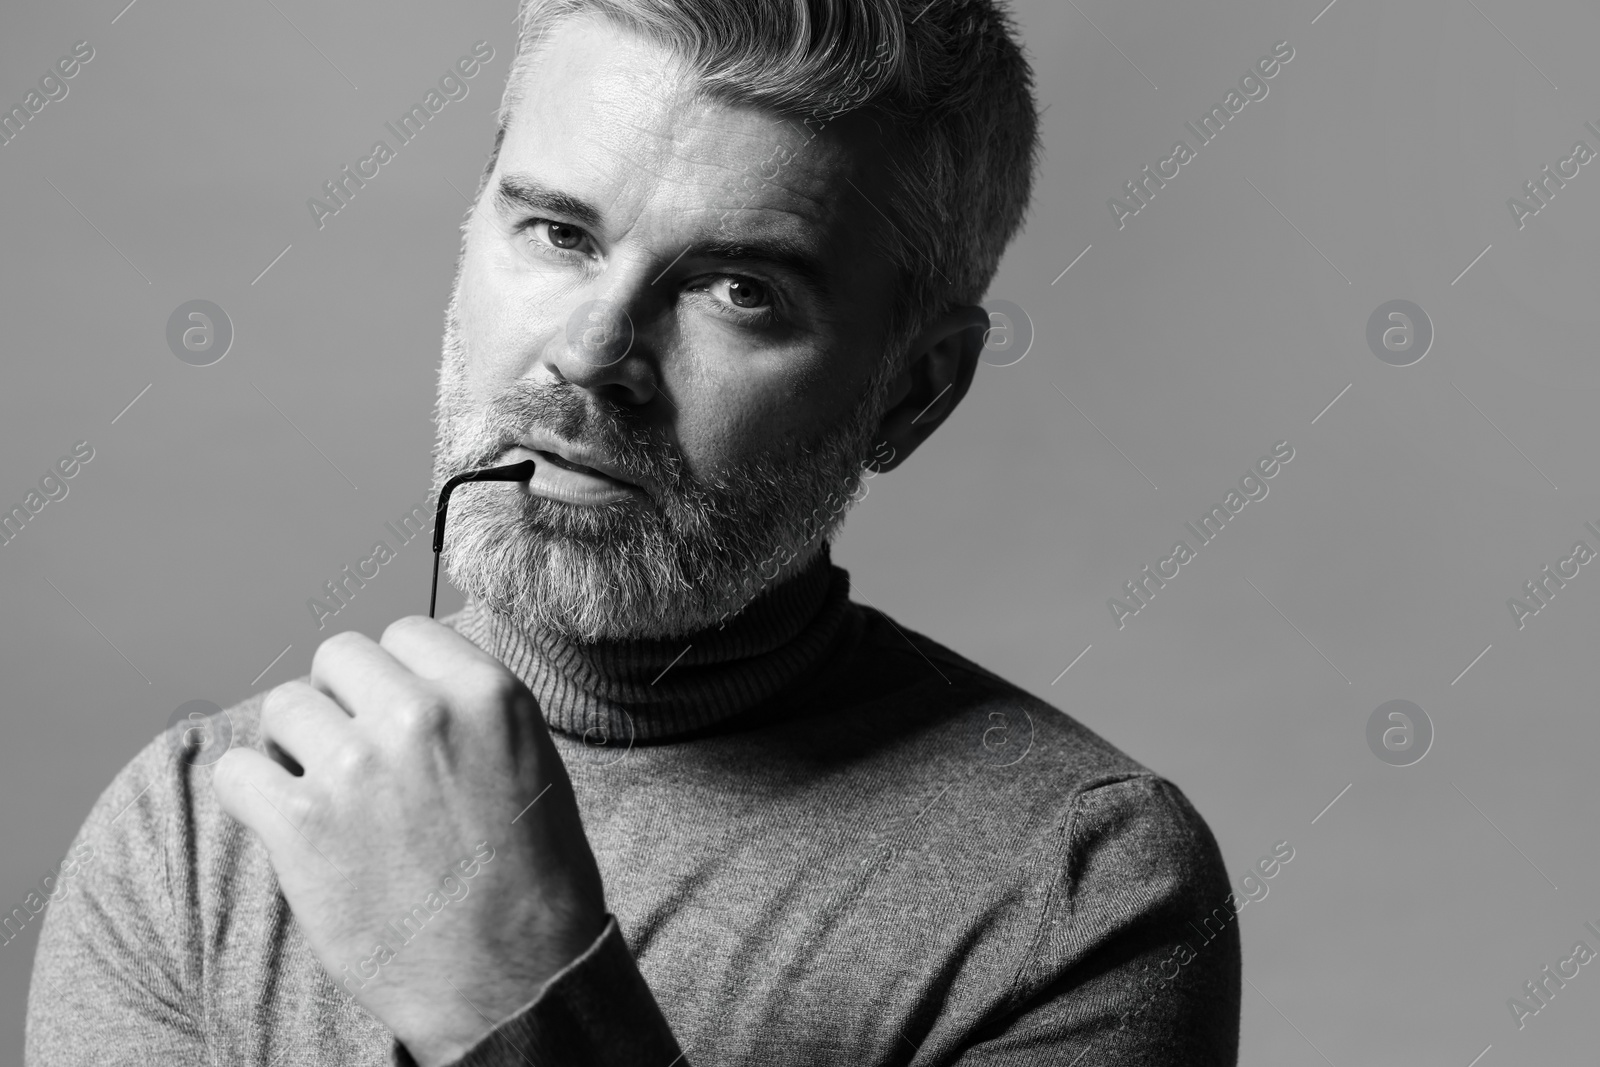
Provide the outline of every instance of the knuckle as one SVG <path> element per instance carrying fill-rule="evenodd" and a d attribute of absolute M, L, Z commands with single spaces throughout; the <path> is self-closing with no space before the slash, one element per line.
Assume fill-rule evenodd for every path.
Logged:
<path fill-rule="evenodd" d="M 274 805 L 291 826 L 311 840 L 317 840 L 324 835 L 330 824 L 330 808 L 309 790 L 293 790 L 275 800 Z"/>
<path fill-rule="evenodd" d="M 485 665 L 468 671 L 459 681 L 463 714 L 471 719 L 477 729 L 490 731 L 494 736 L 502 736 L 502 731 L 515 729 L 512 723 L 525 715 L 530 707 L 535 705 L 534 697 L 513 673 L 494 665 Z"/>
<path fill-rule="evenodd" d="M 315 675 L 320 668 L 326 668 L 329 658 L 335 658 L 343 654 L 355 644 L 367 639 L 357 631 L 349 630 L 335 634 L 322 641 L 313 655 L 312 671 Z"/>
<path fill-rule="evenodd" d="M 419 625 L 428 621 L 425 617 L 418 615 L 408 615 L 396 619 L 386 626 L 380 638 L 379 644 L 388 648 L 397 638 L 403 638 L 417 629 Z"/>
<path fill-rule="evenodd" d="M 328 755 L 328 769 L 336 780 L 343 782 L 360 782 L 372 780 L 378 769 L 379 753 L 369 744 L 359 739 L 353 739 L 341 745 Z"/>
<path fill-rule="evenodd" d="M 268 726 L 279 721 L 293 702 L 303 684 L 296 680 L 278 685 L 267 691 L 262 700 L 259 713 L 262 724 Z"/>
<path fill-rule="evenodd" d="M 283 686 L 279 685 L 269 690 L 263 695 L 258 711 L 259 719 L 264 728 L 281 713 L 283 698 L 281 691 Z"/>
<path fill-rule="evenodd" d="M 239 749 L 230 749 L 221 755 L 212 769 L 213 788 L 230 794 L 237 784 L 237 773 L 242 756 Z"/>
<path fill-rule="evenodd" d="M 450 718 L 450 711 L 441 700 L 428 696 L 418 696 L 405 701 L 394 711 L 394 722 L 398 736 L 405 741 L 422 741 L 436 738 L 446 731 Z"/>
<path fill-rule="evenodd" d="M 465 681 L 475 700 L 493 706 L 499 706 L 517 699 L 524 687 L 518 678 L 506 670 L 497 666 L 486 664 L 469 669 Z"/>

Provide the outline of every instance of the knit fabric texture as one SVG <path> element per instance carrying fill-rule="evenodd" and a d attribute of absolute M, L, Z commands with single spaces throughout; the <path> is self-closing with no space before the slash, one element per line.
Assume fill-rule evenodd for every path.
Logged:
<path fill-rule="evenodd" d="M 1240 945 L 1225 869 L 1211 832 L 1181 792 L 1060 711 L 849 596 L 849 576 L 824 553 L 721 627 L 677 640 L 586 644 L 526 633 L 476 602 L 445 622 L 504 662 L 534 693 L 568 771 L 603 879 L 609 922 L 595 942 L 457 1063 L 461 1065 L 898 1065 L 1233 1065 L 1237 1059 Z M 47 905 L 29 998 L 25 1061 L 31 1065 L 409 1065 L 411 1056 L 318 964 L 283 897 L 262 843 L 220 809 L 190 737 L 171 730 L 140 751 L 100 796 L 73 845 L 86 860 Z M 234 744 L 260 747 L 259 693 L 225 712 Z"/>

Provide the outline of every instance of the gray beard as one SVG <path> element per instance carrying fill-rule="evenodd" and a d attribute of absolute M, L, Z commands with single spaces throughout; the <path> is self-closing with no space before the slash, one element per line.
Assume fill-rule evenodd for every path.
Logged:
<path fill-rule="evenodd" d="M 490 465 L 533 426 L 597 450 L 660 497 L 581 507 L 539 497 L 509 483 L 469 483 L 456 488 L 450 502 L 443 562 L 453 584 L 521 627 L 584 641 L 676 637 L 716 626 L 811 560 L 839 528 L 862 485 L 887 389 L 885 358 L 856 409 L 839 424 L 783 450 L 769 450 L 701 479 L 689 474 L 681 450 L 626 409 L 570 385 L 522 380 L 478 409 L 466 392 L 466 349 L 453 292 L 447 313 L 436 417 L 435 488 L 462 471 Z"/>

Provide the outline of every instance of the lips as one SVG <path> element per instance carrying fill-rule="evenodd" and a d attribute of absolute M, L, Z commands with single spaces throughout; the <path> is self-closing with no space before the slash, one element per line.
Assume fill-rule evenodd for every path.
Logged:
<path fill-rule="evenodd" d="M 564 469 L 599 477 L 604 477 L 616 481 L 620 480 L 596 468 L 568 460 L 558 453 L 542 450 L 534 450 L 538 457 Z"/>
<path fill-rule="evenodd" d="M 532 457 L 562 469 L 627 485 L 637 485 L 625 475 L 620 466 L 603 456 L 580 447 L 540 436 L 528 436 L 520 442 L 521 447 L 532 453 Z"/>
<path fill-rule="evenodd" d="M 510 463 L 529 458 L 535 460 L 535 469 L 527 484 L 529 493 L 575 505 L 595 505 L 646 496 L 644 488 L 624 477 L 619 466 L 604 458 L 580 448 L 537 436 L 530 436 L 506 452 L 502 461 Z"/>

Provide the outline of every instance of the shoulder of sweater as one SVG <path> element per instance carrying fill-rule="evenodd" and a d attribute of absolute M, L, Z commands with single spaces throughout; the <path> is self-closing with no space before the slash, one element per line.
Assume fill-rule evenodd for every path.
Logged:
<path fill-rule="evenodd" d="M 98 804 L 114 803 L 120 791 L 132 787 L 134 792 L 122 799 L 131 804 L 137 793 L 142 805 L 147 794 L 151 805 L 170 806 L 180 802 L 179 794 L 185 792 L 210 796 L 210 768 L 226 749 L 241 747 L 261 748 L 260 729 L 260 708 L 266 693 L 264 689 L 207 718 L 203 723 L 177 722 L 146 743 L 122 769 L 100 798 Z"/>
<path fill-rule="evenodd" d="M 898 622 L 879 609 L 852 601 L 865 620 L 861 643 L 862 648 L 875 656 L 901 657 L 908 661 L 921 660 L 940 675 L 958 674 L 970 685 L 1016 696 L 1046 707 L 1050 706 L 1009 681 L 927 636 Z"/>
<path fill-rule="evenodd" d="M 869 659 L 896 659 L 900 670 L 917 682 L 880 706 L 906 705 L 902 726 L 916 744 L 934 739 L 982 769 L 996 790 L 1032 794 L 1063 812 L 1078 805 L 1081 797 L 1095 790 L 1108 790 L 1100 798 L 1165 807 L 1173 800 L 1192 813 L 1178 788 L 1062 710 L 925 635 L 900 624 L 880 610 L 856 604 L 867 620 L 858 654 Z"/>
<path fill-rule="evenodd" d="M 203 725 L 179 722 L 149 741 L 120 771 L 99 798 L 81 833 L 84 839 L 122 854 L 121 864 L 168 880 L 195 877 L 205 881 L 215 878 L 236 888 L 260 888 L 269 895 L 277 891 L 274 878 L 233 880 L 242 867 L 263 867 L 270 876 L 265 854 L 254 837 L 224 812 L 211 787 L 212 767 L 223 751 L 237 747 L 261 748 L 259 716 L 265 691 L 255 694 L 210 717 Z M 197 885 L 202 895 L 216 886 Z"/>
<path fill-rule="evenodd" d="M 907 680 L 828 725 L 812 743 L 854 767 L 865 792 L 905 795 L 904 807 L 941 840 L 960 843 L 960 851 L 1023 885 L 1039 905 L 1026 982 L 1047 982 L 1072 955 L 1057 934 L 1070 926 L 1077 952 L 1117 936 L 1124 927 L 1214 904 L 1227 896 L 1228 880 L 1217 843 L 1205 820 L 1177 785 L 1146 767 L 1058 708 L 875 609 L 862 608 L 868 621 L 857 653 L 862 671 L 887 670 Z"/>
<path fill-rule="evenodd" d="M 1135 776 L 1154 776 L 1151 771 L 1062 710 L 929 637 L 899 623 L 878 609 L 857 605 L 866 619 L 859 655 L 896 659 L 922 683 L 919 687 L 939 703 L 949 705 L 983 720 L 994 714 L 1016 713 L 1054 744 L 1070 746 L 1084 759 L 1097 765 L 1108 781 Z M 937 699 L 942 690 L 946 699 Z"/>

